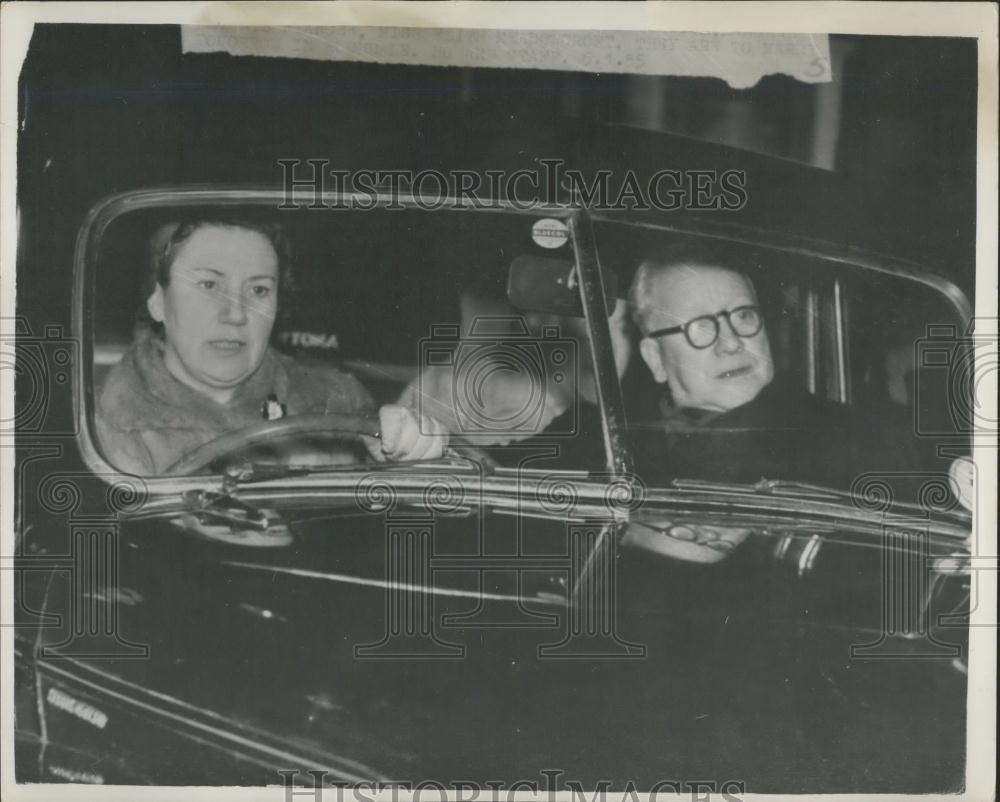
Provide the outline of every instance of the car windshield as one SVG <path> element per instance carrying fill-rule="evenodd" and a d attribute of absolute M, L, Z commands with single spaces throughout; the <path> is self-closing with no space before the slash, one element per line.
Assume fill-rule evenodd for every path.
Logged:
<path fill-rule="evenodd" d="M 545 275 L 566 282 L 574 265 L 565 225 L 555 219 L 538 229 L 539 215 L 408 209 L 275 211 L 276 200 L 268 205 L 151 205 L 114 214 L 98 240 L 87 300 L 94 329 L 93 387 L 97 446 L 118 469 L 159 474 L 217 470 L 237 459 L 326 469 L 368 460 L 356 433 L 376 433 L 384 405 L 402 405 L 416 414 L 424 430 L 430 418 L 448 429 L 452 453 L 491 460 L 501 466 L 556 466 L 573 470 L 600 470 L 607 464 L 587 330 L 582 316 L 515 307 L 508 299 L 507 286 L 512 262 L 535 259 Z M 228 397 L 215 394 L 220 384 L 232 389 Z M 625 321 L 623 303 L 615 320 Z"/>
<path fill-rule="evenodd" d="M 93 249 L 84 304 L 93 327 L 92 393 L 96 444 L 108 461 L 121 470 L 159 474 L 221 470 L 235 462 L 326 469 L 368 461 L 361 434 L 378 432 L 380 407 L 396 404 L 413 410 L 424 428 L 432 418 L 450 432 L 452 450 L 505 467 L 605 472 L 615 456 L 607 452 L 590 335 L 579 301 L 572 239 L 558 214 L 446 209 L 275 209 L 277 203 L 182 203 L 131 204 L 111 215 Z M 596 223 L 599 263 L 618 280 L 608 300 L 610 347 L 599 354 L 607 379 L 619 378 L 627 421 L 627 447 L 643 482 L 657 485 L 679 478 L 750 482 L 765 478 L 844 487 L 863 472 L 912 467 L 927 441 L 916 436 L 947 417 L 946 394 L 929 369 L 914 372 L 915 356 L 930 324 L 955 323 L 954 313 L 940 291 L 907 278 L 816 258 L 611 222 Z M 134 453 L 154 453 L 156 470 L 135 469 Z M 235 390 L 224 397 L 212 395 L 220 381 Z"/>

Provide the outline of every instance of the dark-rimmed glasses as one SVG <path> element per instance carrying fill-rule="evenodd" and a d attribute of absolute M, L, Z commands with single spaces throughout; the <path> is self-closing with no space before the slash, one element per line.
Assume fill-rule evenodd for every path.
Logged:
<path fill-rule="evenodd" d="M 711 347 L 718 339 L 720 332 L 719 318 L 726 318 L 733 333 L 742 338 L 753 337 L 761 331 L 763 322 L 759 307 L 751 304 L 711 315 L 705 315 L 694 318 L 682 325 L 659 329 L 648 333 L 645 337 L 656 338 L 683 332 L 688 342 L 693 348 L 700 349 Z"/>

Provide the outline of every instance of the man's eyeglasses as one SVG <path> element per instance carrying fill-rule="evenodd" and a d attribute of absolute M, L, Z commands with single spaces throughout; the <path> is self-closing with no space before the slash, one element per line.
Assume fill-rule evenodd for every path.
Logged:
<path fill-rule="evenodd" d="M 696 349 L 705 349 L 715 344 L 720 334 L 720 325 L 719 318 L 726 318 L 734 334 L 742 338 L 753 337 L 761 331 L 764 323 L 758 306 L 746 305 L 727 311 L 722 311 L 713 315 L 705 315 L 694 318 L 682 325 L 655 330 L 645 335 L 651 339 L 683 332 L 689 344 Z"/>

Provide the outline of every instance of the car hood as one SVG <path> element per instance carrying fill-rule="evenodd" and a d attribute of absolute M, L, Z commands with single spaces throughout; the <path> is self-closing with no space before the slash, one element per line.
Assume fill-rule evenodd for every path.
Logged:
<path fill-rule="evenodd" d="M 812 713 L 789 720 L 788 682 L 840 664 L 858 629 L 827 628 L 808 659 L 792 654 L 786 620 L 802 618 L 797 588 L 781 574 L 766 539 L 721 566 L 691 566 L 623 550 L 617 563 L 611 628 L 578 649 L 570 642 L 572 565 L 566 547 L 566 519 L 494 515 L 460 509 L 430 517 L 418 506 L 402 505 L 388 514 L 360 513 L 355 505 L 284 503 L 282 513 L 295 536 L 291 546 L 253 549 L 214 541 L 186 525 L 180 512 L 123 521 L 117 590 L 122 638 L 149 646 L 149 660 L 61 660 L 58 667 L 129 697 L 146 698 L 154 709 L 180 705 L 191 718 L 205 717 L 250 739 L 299 755 L 299 770 L 328 768 L 339 777 L 416 780 L 462 776 L 524 778 L 526 767 L 556 768 L 585 783 L 618 778 L 655 783 L 648 767 L 694 766 L 750 772 L 761 790 L 784 779 L 774 743 L 794 744 L 810 732 L 856 715 L 858 707 L 817 703 Z M 829 681 L 839 694 L 852 682 L 872 699 L 912 693 L 928 678 L 913 679 L 913 661 L 889 661 L 878 680 L 839 676 Z M 434 569 L 434 596 L 420 592 L 419 544 Z M 750 721 L 771 759 L 736 734 Z M 867 600 L 869 620 L 878 622 L 878 594 Z M 718 743 L 720 752 L 702 752 L 704 743 Z M 743 699 L 743 687 L 755 687 L 753 700 Z M 531 570 L 510 571 L 516 558 Z M 753 611 L 744 603 L 749 593 L 756 599 Z"/>

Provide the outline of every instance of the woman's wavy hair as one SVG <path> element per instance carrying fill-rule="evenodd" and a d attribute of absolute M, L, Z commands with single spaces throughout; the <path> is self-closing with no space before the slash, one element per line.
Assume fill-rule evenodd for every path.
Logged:
<path fill-rule="evenodd" d="M 283 321 L 282 308 L 289 308 L 287 300 L 294 290 L 290 244 L 282 226 L 273 222 L 227 213 L 200 213 L 177 218 L 156 228 L 150 238 L 148 265 L 143 277 L 140 302 L 136 314 L 136 330 L 149 329 L 159 336 L 163 336 L 163 325 L 150 316 L 146 302 L 158 286 L 168 287 L 171 277 L 171 269 L 181 247 L 200 229 L 206 227 L 221 227 L 245 229 L 259 233 L 269 241 L 277 254 L 279 299 L 284 298 L 285 302 L 279 302 L 278 318 L 275 328 Z"/>

